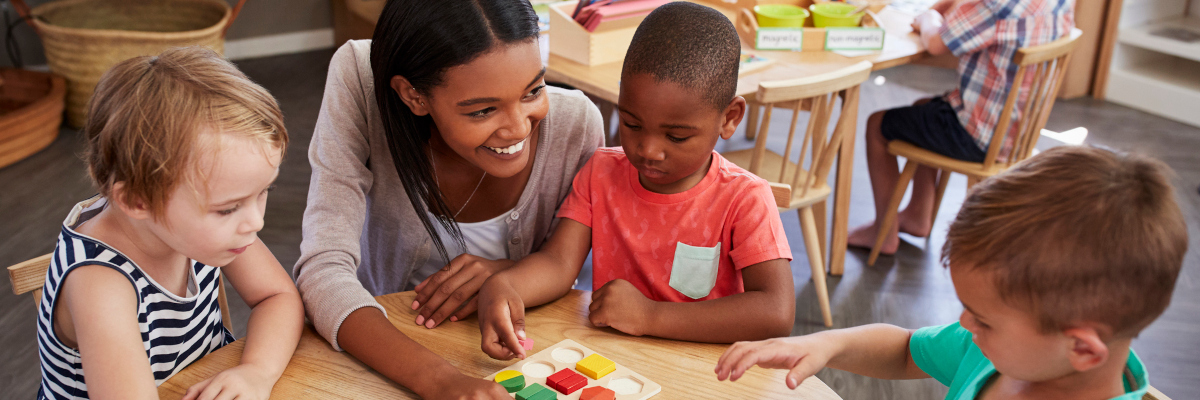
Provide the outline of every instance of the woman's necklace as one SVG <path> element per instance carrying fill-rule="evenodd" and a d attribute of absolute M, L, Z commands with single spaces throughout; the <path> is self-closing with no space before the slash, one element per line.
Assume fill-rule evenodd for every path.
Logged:
<path fill-rule="evenodd" d="M 462 212 L 469 203 L 487 175 L 485 170 L 476 186 L 467 199 L 457 212 L 453 215 L 452 219 L 456 220 L 458 215 Z M 431 167 L 433 170 L 433 174 L 435 178 L 435 184 L 440 188 L 440 183 L 437 176 L 436 171 L 436 166 L 434 160 L 434 154 L 431 145 L 430 148 L 430 159 Z"/>

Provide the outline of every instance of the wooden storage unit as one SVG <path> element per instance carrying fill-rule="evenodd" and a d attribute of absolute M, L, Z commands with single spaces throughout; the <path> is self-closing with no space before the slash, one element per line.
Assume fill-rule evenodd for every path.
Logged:
<path fill-rule="evenodd" d="M 1196 111 L 1200 100 L 1200 18 L 1195 7 L 1188 13 L 1188 0 L 1125 0 L 1107 78 L 1107 87 L 1104 94 L 1106 100 L 1195 126 L 1200 126 L 1200 114 Z"/>
<path fill-rule="evenodd" d="M 53 142 L 58 134 L 63 117 L 66 82 L 62 77 L 45 73 L 16 69 L 0 69 L 0 167 L 5 167 L 39 151 Z"/>
<path fill-rule="evenodd" d="M 577 3 L 571 2 L 550 5 L 550 27 L 554 30 L 549 40 L 550 52 L 581 64 L 590 65 L 606 64 L 623 60 L 636 29 L 644 17 L 632 17 L 601 23 L 594 32 L 589 32 L 570 17 Z"/>

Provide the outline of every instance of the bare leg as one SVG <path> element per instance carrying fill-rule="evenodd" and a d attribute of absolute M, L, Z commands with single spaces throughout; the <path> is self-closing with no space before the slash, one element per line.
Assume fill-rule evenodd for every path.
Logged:
<path fill-rule="evenodd" d="M 938 170 L 921 164 L 915 173 L 910 201 L 904 210 L 899 213 L 898 220 L 899 231 L 918 237 L 927 237 L 932 229 L 932 215 L 936 189 L 936 182 Z"/>
<path fill-rule="evenodd" d="M 887 140 L 882 136 L 881 129 L 882 118 L 886 111 L 881 111 L 873 114 L 868 118 L 866 133 L 868 168 L 871 182 L 877 221 L 859 227 L 851 231 L 848 241 L 849 246 L 864 248 L 871 248 L 874 244 L 876 236 L 878 219 L 886 213 L 886 207 L 899 176 L 899 170 L 896 157 L 887 152 Z M 893 224 L 892 231 L 885 240 L 880 252 L 886 255 L 894 254 L 899 245 L 897 224 Z"/>

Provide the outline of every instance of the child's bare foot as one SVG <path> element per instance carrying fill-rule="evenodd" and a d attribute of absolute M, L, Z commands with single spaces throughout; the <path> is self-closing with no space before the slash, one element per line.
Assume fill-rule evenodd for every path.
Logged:
<path fill-rule="evenodd" d="M 875 243 L 877 230 L 874 222 L 856 228 L 850 232 L 848 239 L 848 246 L 867 249 L 871 249 Z M 890 256 L 895 254 L 899 246 L 899 237 L 895 235 L 886 239 L 880 249 L 882 255 Z"/>
<path fill-rule="evenodd" d="M 899 232 L 905 233 L 916 237 L 923 238 L 927 237 L 930 233 L 932 229 L 932 222 L 930 216 L 914 216 L 913 213 L 908 213 L 906 209 L 897 216 Z"/>

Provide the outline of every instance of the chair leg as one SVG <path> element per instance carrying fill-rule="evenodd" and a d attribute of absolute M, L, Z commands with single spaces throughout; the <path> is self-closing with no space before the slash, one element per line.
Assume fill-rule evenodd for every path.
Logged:
<path fill-rule="evenodd" d="M 824 325 L 827 327 L 832 327 L 832 319 L 829 296 L 826 281 L 824 264 L 817 240 L 817 232 L 812 207 L 806 207 L 799 210 L 803 235 L 812 272 L 812 278 L 817 292 L 819 304 L 822 312 Z"/>
<path fill-rule="evenodd" d="M 747 140 L 753 140 L 755 139 L 758 128 L 759 117 L 761 105 L 752 101 L 747 102 L 748 110 L 745 135 Z"/>
<path fill-rule="evenodd" d="M 947 170 L 941 170 L 939 174 L 938 183 L 935 195 L 935 201 L 932 212 L 931 219 L 931 227 L 935 224 L 942 200 L 949 181 L 952 174 L 952 172 Z"/>
<path fill-rule="evenodd" d="M 885 211 L 885 215 L 881 222 L 877 220 L 877 238 L 868 258 L 868 265 L 873 266 L 879 256 L 881 247 L 897 217 L 899 205 L 909 184 L 913 177 L 917 168 L 918 163 L 912 160 L 908 160 L 897 182 L 892 196 Z"/>
<path fill-rule="evenodd" d="M 826 201 L 821 201 L 811 206 L 814 214 L 815 225 L 817 233 L 818 244 L 821 254 L 823 260 L 828 261 L 828 249 L 827 234 L 826 230 L 827 226 L 827 220 Z M 834 275 L 841 275 L 841 271 L 837 271 Z"/>

